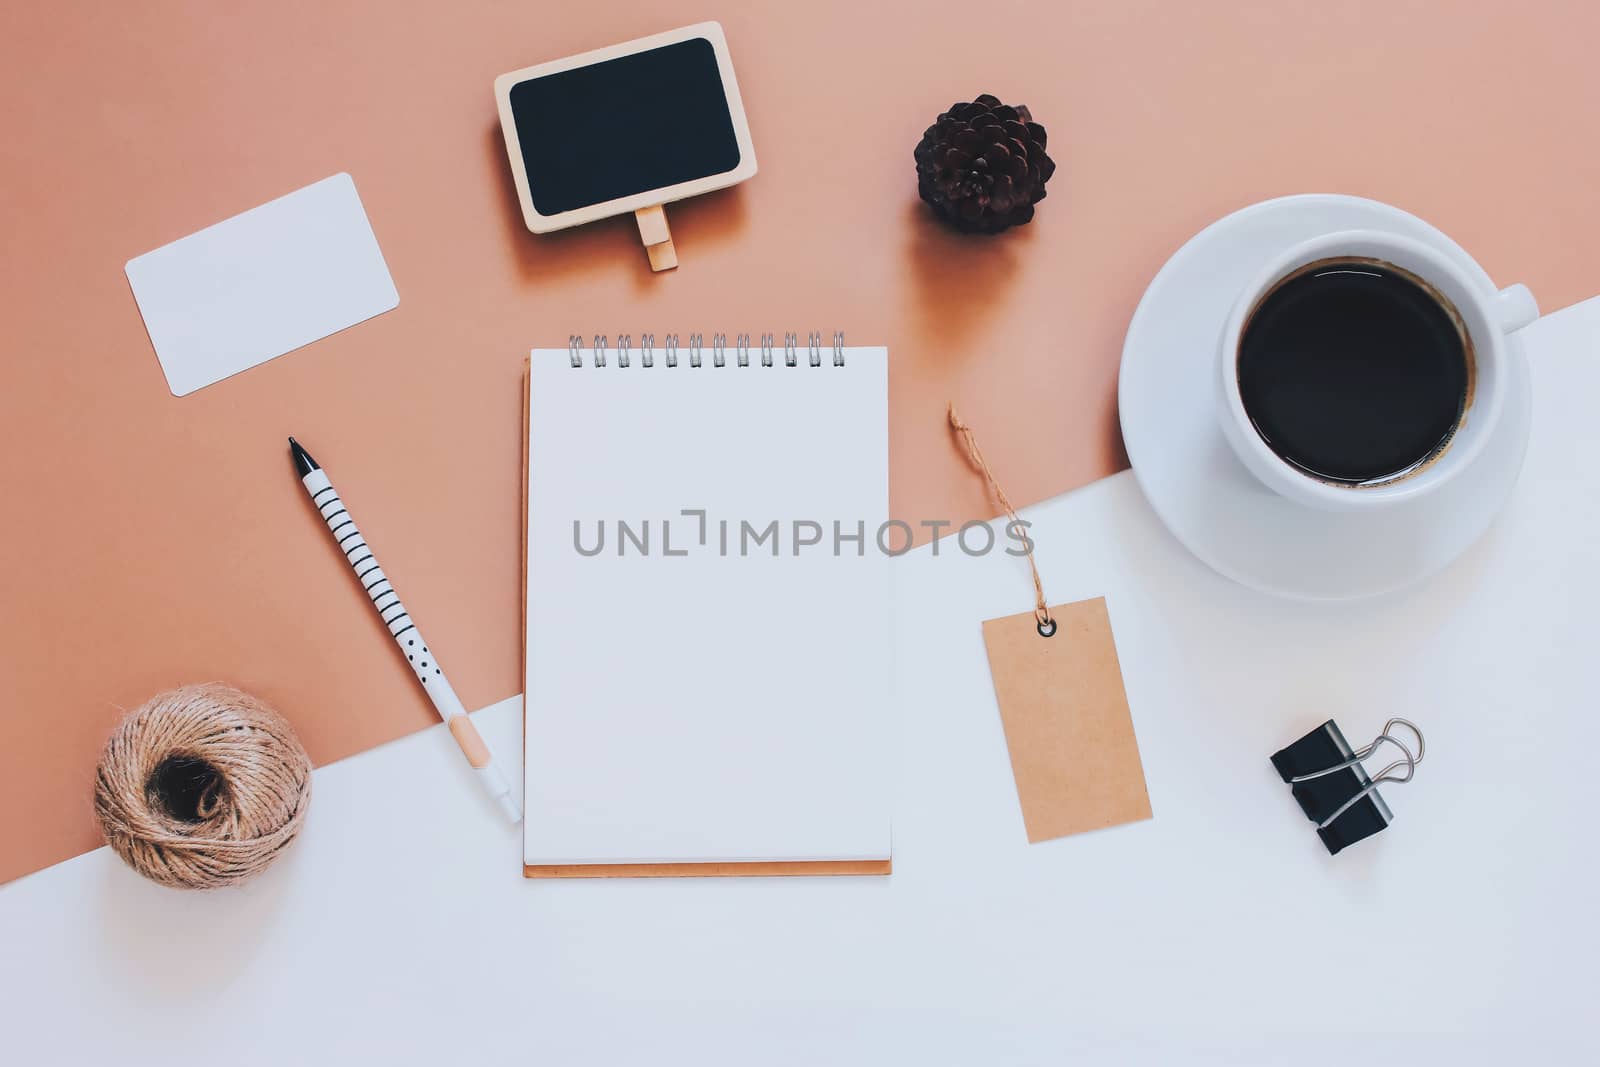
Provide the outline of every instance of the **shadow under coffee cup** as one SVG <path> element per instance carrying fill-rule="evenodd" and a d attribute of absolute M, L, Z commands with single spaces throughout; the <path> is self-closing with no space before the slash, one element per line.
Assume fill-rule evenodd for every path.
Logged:
<path fill-rule="evenodd" d="M 1380 231 L 1354 230 L 1326 234 L 1297 245 L 1264 265 L 1234 303 L 1219 341 L 1220 421 L 1225 436 L 1243 464 L 1268 489 L 1311 507 L 1343 511 L 1376 509 L 1425 496 L 1460 474 L 1480 456 L 1504 409 L 1507 359 L 1521 358 L 1506 336 L 1537 318 L 1539 309 L 1527 288 L 1518 284 L 1497 292 L 1469 276 L 1456 262 L 1426 244 Z"/>

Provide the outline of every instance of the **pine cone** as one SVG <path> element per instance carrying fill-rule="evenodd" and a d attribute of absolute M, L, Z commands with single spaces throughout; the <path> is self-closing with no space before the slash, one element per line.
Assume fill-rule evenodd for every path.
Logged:
<path fill-rule="evenodd" d="M 942 219 L 964 232 L 994 233 L 1031 221 L 1035 204 L 1046 196 L 1045 186 L 1056 166 L 1046 153 L 1046 129 L 1033 121 L 1027 106 L 1006 107 L 995 97 L 986 93 L 970 103 L 955 103 L 925 131 L 914 153 L 917 166 L 919 194 Z"/>

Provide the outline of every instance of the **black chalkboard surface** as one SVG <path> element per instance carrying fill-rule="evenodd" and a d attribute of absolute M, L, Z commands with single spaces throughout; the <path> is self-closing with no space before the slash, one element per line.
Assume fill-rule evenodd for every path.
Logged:
<path fill-rule="evenodd" d="M 733 171 L 740 165 L 741 151 L 712 41 L 698 37 L 517 82 L 508 93 L 531 200 L 540 215 L 550 216 Z"/>

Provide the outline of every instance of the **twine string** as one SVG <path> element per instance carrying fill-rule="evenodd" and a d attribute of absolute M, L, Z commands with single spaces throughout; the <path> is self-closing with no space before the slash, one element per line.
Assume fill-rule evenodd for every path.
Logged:
<path fill-rule="evenodd" d="M 311 762 L 289 724 L 265 703 L 228 686 L 213 683 L 187 686 L 158 695 L 123 719 L 109 739 L 96 772 L 95 813 L 107 842 L 135 870 L 160 884 L 182 888 L 209 888 L 237 883 L 259 873 L 296 837 L 303 823 L 311 790 Z"/>
<path fill-rule="evenodd" d="M 983 456 L 977 444 L 973 430 L 958 416 L 952 401 L 947 408 L 949 424 L 961 439 L 969 460 L 985 478 L 989 490 L 1003 508 L 1013 527 L 1022 528 L 1022 522 L 1010 500 Z M 1024 538 L 1025 553 L 1031 572 L 1035 595 L 1035 617 L 1040 627 L 1053 629 L 1054 624 L 1048 612 L 1041 578 L 1033 556 L 1031 538 Z"/>

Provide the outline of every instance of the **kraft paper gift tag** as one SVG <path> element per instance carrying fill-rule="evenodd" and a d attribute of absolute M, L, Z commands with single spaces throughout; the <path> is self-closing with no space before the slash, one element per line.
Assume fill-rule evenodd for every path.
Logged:
<path fill-rule="evenodd" d="M 1029 843 L 1153 817 L 1104 598 L 1047 608 L 1053 630 L 1041 624 L 1034 610 L 983 622 L 983 634 Z"/>
<path fill-rule="evenodd" d="M 1021 530 L 1034 588 L 1034 610 L 983 622 L 983 634 L 1029 843 L 1153 817 L 1104 598 L 1049 607 L 1026 528 L 980 452 L 972 431 L 949 406 L 947 420 L 1010 520 L 1008 529 Z"/>

